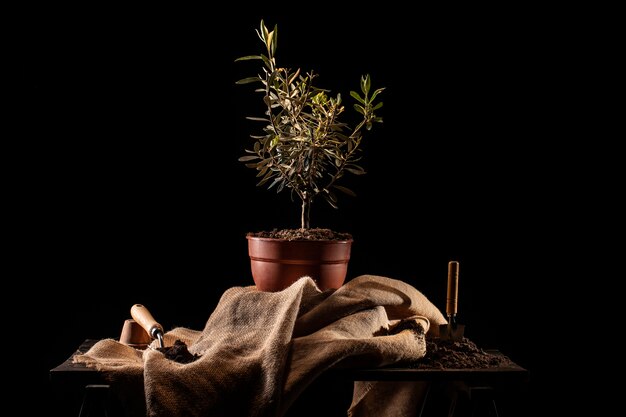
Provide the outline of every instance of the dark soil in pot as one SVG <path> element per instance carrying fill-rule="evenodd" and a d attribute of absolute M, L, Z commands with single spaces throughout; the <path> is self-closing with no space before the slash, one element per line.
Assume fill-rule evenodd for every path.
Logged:
<path fill-rule="evenodd" d="M 329 229 L 319 228 L 314 228 L 310 229 L 281 229 L 283 230 L 274 229 L 271 231 L 264 231 L 253 233 L 248 233 L 248 236 L 263 238 L 284 239 L 289 241 L 300 240 L 351 240 L 352 236 L 348 233 L 342 233 L 333 231 Z"/>

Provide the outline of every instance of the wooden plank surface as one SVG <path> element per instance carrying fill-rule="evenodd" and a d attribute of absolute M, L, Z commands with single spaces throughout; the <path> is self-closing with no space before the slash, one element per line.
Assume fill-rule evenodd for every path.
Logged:
<path fill-rule="evenodd" d="M 513 363 L 513 366 L 492 368 L 448 369 L 427 369 L 400 367 L 393 367 L 362 369 L 335 369 L 327 371 L 327 375 L 355 381 L 451 381 L 478 382 L 492 384 L 511 382 L 526 382 L 529 377 L 529 371 Z M 102 382 L 103 378 L 101 373 L 82 364 L 73 364 L 72 359 L 75 354 L 84 353 L 98 341 L 96 340 L 85 340 L 74 353 L 64 362 L 50 371 L 50 380 L 56 383 L 89 384 Z M 501 354 L 496 351 L 488 351 L 493 354 Z"/>
<path fill-rule="evenodd" d="M 50 379 L 53 383 L 57 383 L 67 385 L 78 385 L 82 386 L 90 384 L 95 384 L 103 382 L 103 374 L 94 369 L 86 367 L 84 364 L 76 364 L 72 362 L 74 355 L 81 354 L 86 352 L 99 340 L 86 339 L 68 359 L 56 367 L 50 370 Z"/>

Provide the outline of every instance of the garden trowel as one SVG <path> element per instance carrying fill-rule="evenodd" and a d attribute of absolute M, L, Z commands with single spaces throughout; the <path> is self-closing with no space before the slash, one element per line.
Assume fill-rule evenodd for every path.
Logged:
<path fill-rule="evenodd" d="M 447 286 L 446 309 L 448 324 L 439 326 L 440 339 L 459 341 L 463 339 L 464 331 L 464 325 L 457 324 L 456 320 L 458 299 L 459 262 L 455 261 L 450 261 L 448 265 L 448 279 Z"/>

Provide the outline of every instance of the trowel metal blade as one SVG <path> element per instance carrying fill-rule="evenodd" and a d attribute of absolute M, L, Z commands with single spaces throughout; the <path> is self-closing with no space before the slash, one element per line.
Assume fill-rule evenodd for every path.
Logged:
<path fill-rule="evenodd" d="M 461 341 L 463 338 L 465 325 L 456 324 L 451 326 L 446 324 L 447 325 L 439 325 L 439 335 L 440 339 L 445 340 Z"/>

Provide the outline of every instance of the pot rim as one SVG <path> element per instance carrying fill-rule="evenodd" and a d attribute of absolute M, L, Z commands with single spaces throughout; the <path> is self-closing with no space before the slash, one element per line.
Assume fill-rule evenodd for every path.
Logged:
<path fill-rule="evenodd" d="M 333 240 L 308 240 L 306 239 L 290 240 L 282 238 L 277 238 L 259 237 L 247 235 L 245 239 L 252 240 L 268 241 L 281 242 L 291 242 L 310 243 L 331 244 L 338 243 L 344 244 L 351 243 L 355 240 L 351 239 Z"/>

